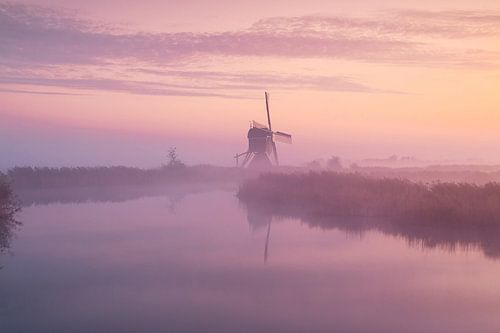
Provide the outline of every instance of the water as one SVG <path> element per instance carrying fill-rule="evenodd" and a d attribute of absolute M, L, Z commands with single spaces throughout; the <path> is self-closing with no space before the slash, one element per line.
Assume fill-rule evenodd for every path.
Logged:
<path fill-rule="evenodd" d="M 23 223 L 12 242 L 11 251 L 0 258 L 0 332 L 385 332 L 498 332 L 500 328 L 500 261 L 476 244 L 469 246 L 432 245 L 376 230 L 347 231 L 337 227 L 323 229 L 297 219 L 272 217 L 255 211 L 248 212 L 238 201 L 232 189 L 143 194 L 135 190 L 134 195 L 99 195 L 99 202 L 88 202 L 88 195 L 76 195 L 59 203 L 50 195 L 44 200 L 27 194 L 26 202 L 44 202 L 24 207 L 19 217 Z"/>

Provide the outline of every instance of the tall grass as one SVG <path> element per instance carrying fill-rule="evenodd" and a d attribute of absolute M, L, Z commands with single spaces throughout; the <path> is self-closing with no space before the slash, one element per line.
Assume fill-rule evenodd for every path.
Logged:
<path fill-rule="evenodd" d="M 413 181 L 430 182 L 438 180 L 445 182 L 464 182 L 480 184 L 486 184 L 490 182 L 500 182 L 500 166 L 496 165 L 435 165 L 426 167 L 406 167 L 402 168 L 378 167 L 366 167 L 352 166 L 348 171 L 358 173 L 372 177 L 383 178 L 400 178 L 409 179 Z"/>
<path fill-rule="evenodd" d="M 382 179 L 355 174 L 324 172 L 311 172 L 309 173 L 281 174 L 265 174 L 255 179 L 248 180 L 240 186 L 238 196 L 244 201 L 256 201 L 278 208 L 282 207 L 297 209 L 319 216 L 361 216 L 384 217 L 407 222 L 417 221 L 421 223 L 472 223 L 479 224 L 500 223 L 500 184 L 494 183 L 479 185 L 468 183 L 418 183 L 403 179 L 386 178 Z"/>
<path fill-rule="evenodd" d="M 106 167 L 63 167 L 59 168 L 37 167 L 16 167 L 9 170 L 7 174 L 16 189 L 23 188 L 40 189 L 74 187 L 125 186 L 150 185 L 197 182 L 233 182 L 241 180 L 249 174 L 248 170 L 235 168 L 217 167 L 208 165 L 186 166 L 178 164 L 159 168 L 147 169 L 120 166 Z"/>

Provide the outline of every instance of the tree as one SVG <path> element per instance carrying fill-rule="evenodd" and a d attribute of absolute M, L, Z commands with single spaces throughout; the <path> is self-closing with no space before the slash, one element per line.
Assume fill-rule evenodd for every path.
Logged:
<path fill-rule="evenodd" d="M 12 238 L 14 229 L 21 224 L 15 218 L 15 214 L 20 210 L 20 206 L 16 199 L 8 182 L 4 174 L 0 172 L 0 254 L 8 249 Z"/>
<path fill-rule="evenodd" d="M 185 167 L 185 164 L 179 160 L 176 147 L 172 147 L 168 150 L 167 159 L 168 157 L 168 162 L 167 166 L 170 168 L 174 168 Z"/>
<path fill-rule="evenodd" d="M 318 159 L 311 161 L 306 164 L 306 167 L 310 169 L 316 170 L 321 169 L 322 165 L 322 161 Z"/>
<path fill-rule="evenodd" d="M 343 168 L 342 165 L 340 157 L 336 156 L 332 156 L 331 158 L 327 160 L 326 165 L 328 169 L 333 170 L 340 170 Z"/>

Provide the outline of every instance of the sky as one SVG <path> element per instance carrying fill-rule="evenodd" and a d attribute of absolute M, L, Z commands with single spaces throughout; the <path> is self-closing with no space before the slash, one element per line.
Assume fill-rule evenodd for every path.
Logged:
<path fill-rule="evenodd" d="M 496 0 L 372 1 L 350 0 L 267 1 L 157 0 L 127 1 L 96 0 L 80 1 L 69 0 L 37 1 L 0 2 L 0 170 L 19 165 L 64 166 L 123 165 L 153 167 L 165 162 L 168 149 L 176 146 L 181 159 L 190 164 L 207 163 L 233 166 L 233 155 L 247 149 L 246 132 L 252 119 L 265 124 L 264 91 L 269 91 L 273 129 L 293 134 L 294 144 L 277 147 L 284 164 L 300 164 L 313 159 L 337 155 L 349 160 L 386 157 L 394 154 L 432 161 L 479 161 L 500 164 L 500 2 Z"/>

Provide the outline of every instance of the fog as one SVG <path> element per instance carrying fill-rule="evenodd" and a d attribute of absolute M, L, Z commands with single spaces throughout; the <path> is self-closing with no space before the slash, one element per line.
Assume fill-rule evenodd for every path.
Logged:
<path fill-rule="evenodd" d="M 72 166 L 110 166 L 119 165 L 141 167 L 158 167 L 165 161 L 168 148 L 177 147 L 181 159 L 188 164 L 211 164 L 225 166 L 235 166 L 234 154 L 243 151 L 247 148 L 246 128 L 242 129 L 241 135 L 229 135 L 211 136 L 206 138 L 195 135 L 169 136 L 167 130 L 164 136 L 139 133 L 130 133 L 115 131 L 104 131 L 86 128 L 67 128 L 29 124 L 0 124 L 0 155 L 0 171 L 17 166 L 47 166 L 51 167 Z M 419 144 L 377 141 L 367 141 L 360 139 L 353 142 L 348 142 L 335 136 L 328 140 L 313 140 L 294 135 L 294 143 L 290 145 L 278 145 L 278 151 L 283 164 L 300 166 L 315 159 L 325 159 L 333 155 L 341 156 L 347 163 L 358 163 L 364 160 L 373 160 L 369 164 L 376 165 L 378 160 L 388 159 L 391 155 L 410 156 L 416 162 L 400 166 L 440 164 L 486 164 L 499 162 L 496 152 L 497 146 L 495 142 L 487 143 L 480 146 L 470 142 L 466 143 L 458 142 L 450 143 L 444 142 L 431 144 L 424 140 Z"/>

